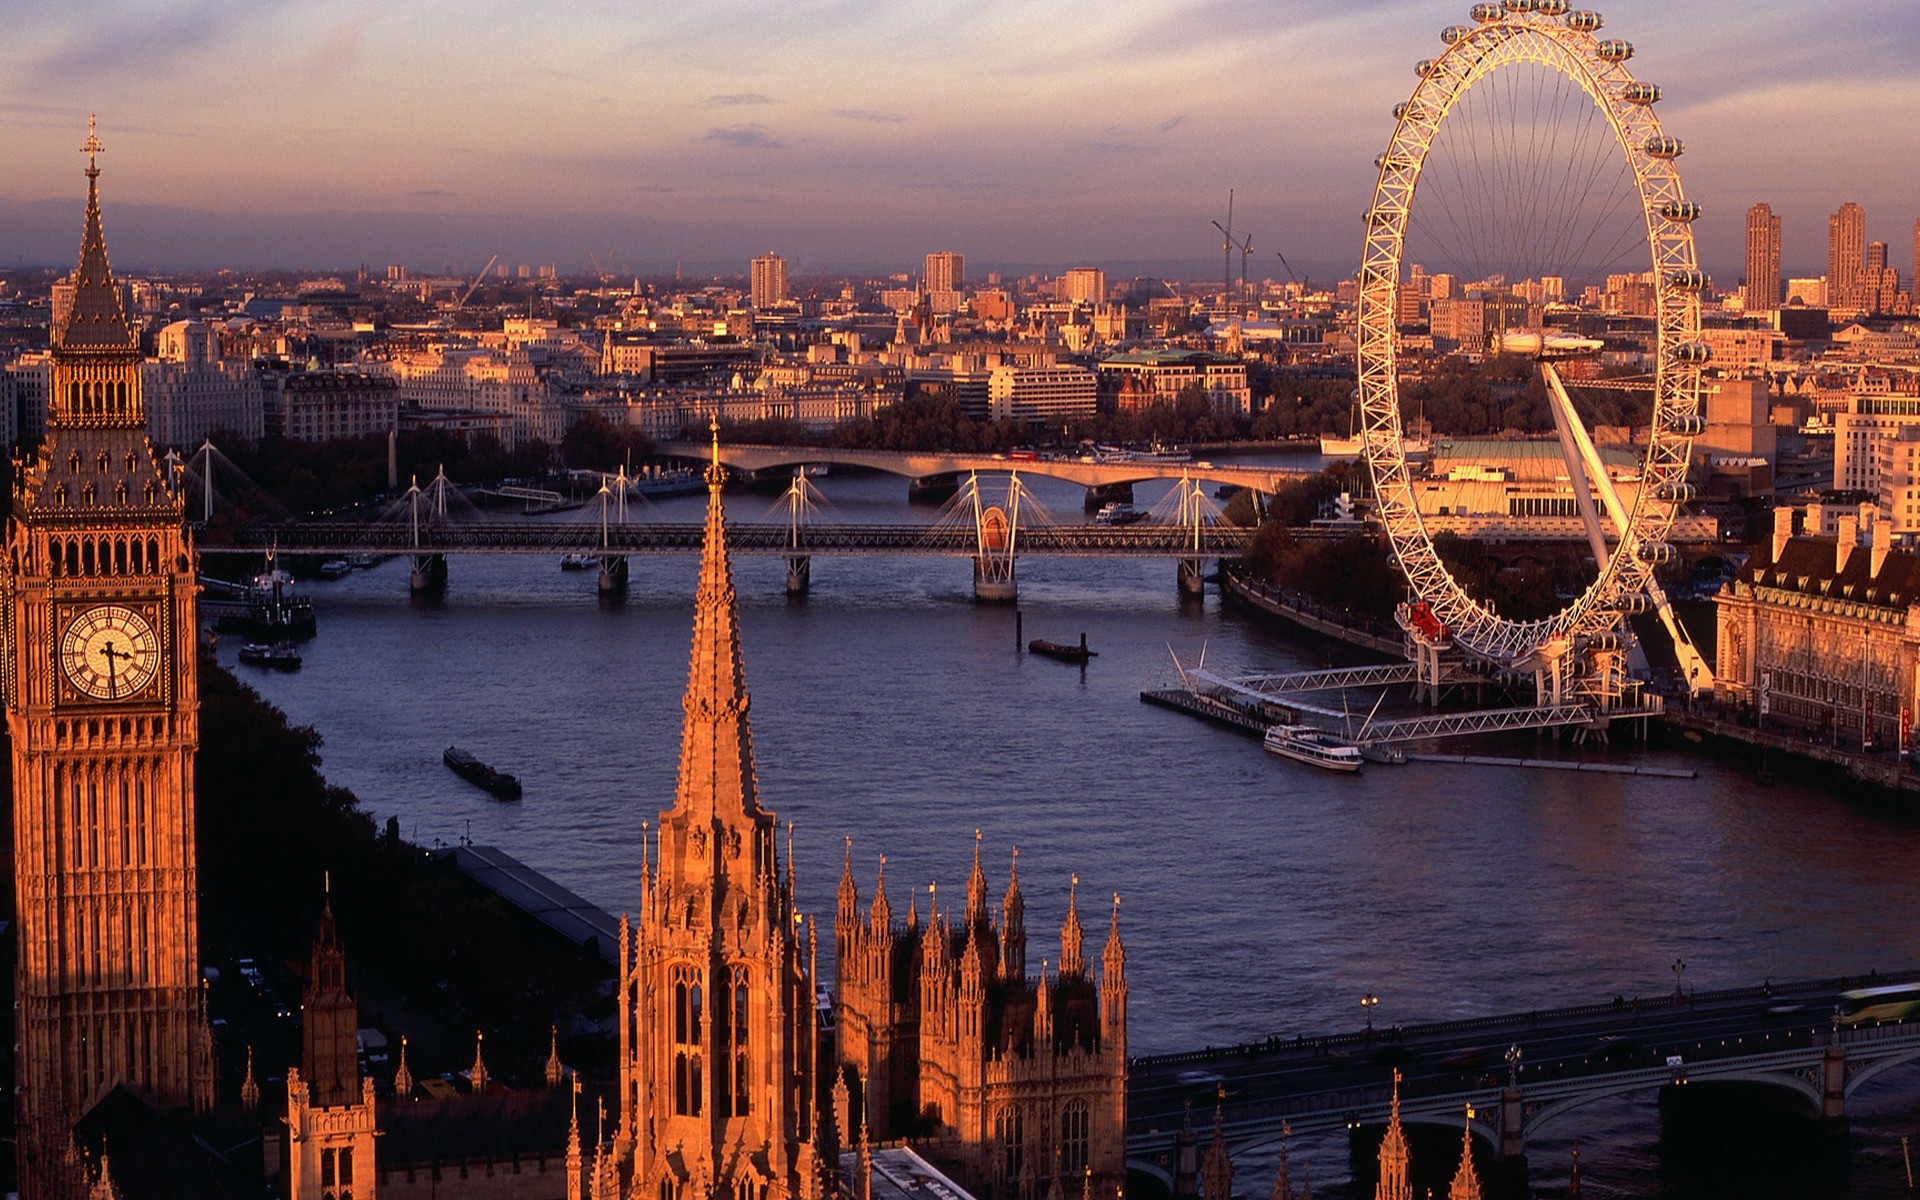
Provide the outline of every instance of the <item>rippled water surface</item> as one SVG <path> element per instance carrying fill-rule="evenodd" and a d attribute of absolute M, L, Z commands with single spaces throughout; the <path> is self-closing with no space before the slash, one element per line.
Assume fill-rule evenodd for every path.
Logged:
<path fill-rule="evenodd" d="M 1139 693 L 1173 678 L 1169 652 L 1230 670 L 1320 667 L 1328 648 L 1267 631 L 1243 615 L 1177 598 L 1170 561 L 1026 560 L 1019 571 L 1025 637 L 1087 638 L 1099 655 L 1084 669 L 1017 653 L 1014 611 L 974 606 L 965 559 L 816 559 L 812 597 L 789 603 L 780 559 L 736 558 L 736 581 L 762 803 L 793 823 L 801 902 L 828 930 L 847 836 L 865 901 L 882 853 L 893 903 L 960 900 L 977 830 L 996 897 L 1017 843 L 1032 957 L 1058 957 L 1052 935 L 1077 872 L 1081 915 L 1096 946 L 1117 891 L 1129 957 L 1132 1048 L 1140 1054 L 1358 1026 L 1361 994 L 1379 995 L 1376 1023 L 1532 1009 L 1671 989 L 1676 958 L 1697 988 L 1920 965 L 1920 826 L 1837 793 L 1783 783 L 1759 788 L 1732 763 L 1634 750 L 1617 737 L 1615 754 L 1699 770 L 1692 781 L 1438 765 L 1372 766 L 1350 779 L 1275 760 L 1250 740 L 1141 703 Z M 416 841 L 496 843 L 616 914 L 633 903 L 643 826 L 672 800 L 696 563 L 690 558 L 637 558 L 626 603 L 603 608 L 590 573 L 562 573 L 552 557 L 456 558 L 443 604 L 411 604 L 402 560 L 310 588 L 322 627 L 293 676 L 237 670 L 278 706 L 323 733 L 325 772 Z M 1580 1136 L 1587 1195 L 1702 1195 L 1666 1151 L 1652 1100 L 1595 1110 L 1532 1152 L 1541 1194 L 1563 1187 L 1570 1137 Z M 1896 1071 L 1858 1097 L 1853 1178 L 1832 1194 L 1905 1195 L 1898 1137 L 1920 1123 L 1920 1086 Z M 841 520 L 927 520 L 931 510 L 906 508 L 898 479 L 823 480 Z M 501 805 L 445 770 L 439 751 L 455 742 L 524 781 L 524 802 Z M 1317 1190 L 1332 1193 L 1347 1171 L 1344 1146 L 1310 1146 Z M 1078 521 L 1079 490 L 1040 480 L 1039 495 L 1054 512 Z M 729 495 L 730 520 L 763 519 L 769 499 Z M 651 507 L 660 520 L 698 520 L 700 496 Z M 1733 1194 L 1788 1195 L 1769 1174 Z M 1527 737 L 1511 753 L 1554 749 Z"/>

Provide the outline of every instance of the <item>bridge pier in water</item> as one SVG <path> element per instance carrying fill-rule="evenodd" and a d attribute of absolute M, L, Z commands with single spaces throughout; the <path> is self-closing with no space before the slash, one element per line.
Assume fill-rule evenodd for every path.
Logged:
<path fill-rule="evenodd" d="M 1178 561 L 1177 570 L 1177 585 L 1182 596 L 1199 597 L 1204 595 L 1206 571 L 1206 560 L 1197 558 L 1183 558 Z"/>
<path fill-rule="evenodd" d="M 436 595 L 445 592 L 448 580 L 448 567 L 446 555 L 438 553 L 412 554 L 409 582 L 410 591 L 419 594 Z"/>
<path fill-rule="evenodd" d="M 623 555 L 604 555 L 601 559 L 597 582 L 599 594 L 604 597 L 615 597 L 624 596 L 627 590 L 629 579 L 629 558 Z"/>
<path fill-rule="evenodd" d="M 796 555 L 787 557 L 786 592 L 790 597 L 805 596 L 810 592 L 811 557 L 807 555 Z"/>

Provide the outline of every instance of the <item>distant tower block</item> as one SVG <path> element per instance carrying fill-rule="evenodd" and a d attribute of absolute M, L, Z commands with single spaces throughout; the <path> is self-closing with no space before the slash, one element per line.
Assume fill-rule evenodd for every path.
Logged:
<path fill-rule="evenodd" d="M 750 261 L 749 297 L 751 306 L 756 309 L 766 309 L 785 302 L 788 296 L 787 262 L 780 255 L 769 252 Z"/>
<path fill-rule="evenodd" d="M 1746 308 L 1750 310 L 1773 310 L 1781 303 L 1781 220 L 1766 203 L 1758 203 L 1748 209 L 1746 231 L 1746 282 L 1744 295 Z"/>

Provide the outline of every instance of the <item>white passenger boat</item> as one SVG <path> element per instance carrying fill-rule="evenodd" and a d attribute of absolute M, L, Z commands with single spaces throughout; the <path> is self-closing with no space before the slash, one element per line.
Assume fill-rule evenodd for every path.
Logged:
<path fill-rule="evenodd" d="M 1335 771 L 1357 772 L 1363 761 L 1359 747 L 1343 741 L 1333 734 L 1307 726 L 1281 724 L 1270 727 L 1263 743 L 1268 751 L 1301 762 Z"/>

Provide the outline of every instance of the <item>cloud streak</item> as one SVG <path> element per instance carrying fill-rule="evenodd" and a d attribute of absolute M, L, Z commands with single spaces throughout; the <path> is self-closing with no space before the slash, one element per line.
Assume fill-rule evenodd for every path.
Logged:
<path fill-rule="evenodd" d="M 741 149 L 778 150 L 787 148 L 790 143 L 787 139 L 777 135 L 765 125 L 758 123 L 743 123 L 722 127 L 710 128 L 699 140 Z"/>

